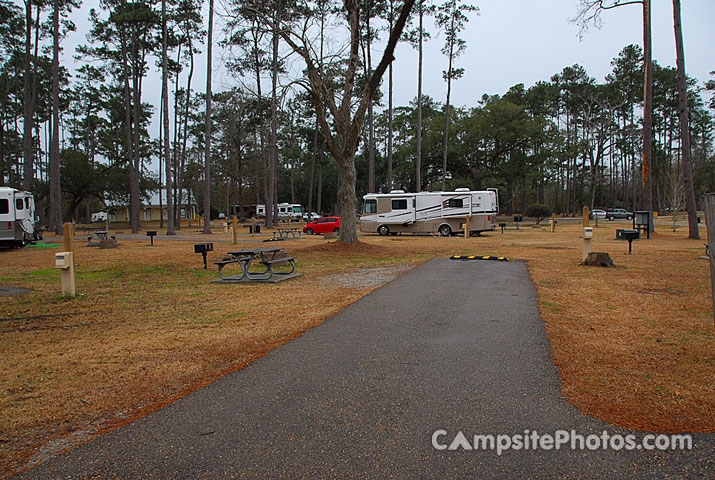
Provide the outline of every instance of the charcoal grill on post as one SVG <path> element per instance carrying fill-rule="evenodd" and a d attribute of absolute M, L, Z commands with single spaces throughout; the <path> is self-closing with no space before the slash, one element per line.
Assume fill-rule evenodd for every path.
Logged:
<path fill-rule="evenodd" d="M 629 243 L 629 254 L 633 253 L 632 252 L 632 241 L 640 239 L 640 232 L 637 230 L 624 230 L 626 229 L 617 231 L 617 239 L 627 240 Z"/>
<path fill-rule="evenodd" d="M 202 254 L 203 258 L 204 269 L 207 269 L 207 252 L 213 251 L 213 243 L 201 243 L 194 245 L 194 252 Z"/>
<path fill-rule="evenodd" d="M 149 238 L 150 237 L 151 246 L 153 246 L 153 238 L 157 235 L 157 231 L 147 231 L 146 234 Z"/>

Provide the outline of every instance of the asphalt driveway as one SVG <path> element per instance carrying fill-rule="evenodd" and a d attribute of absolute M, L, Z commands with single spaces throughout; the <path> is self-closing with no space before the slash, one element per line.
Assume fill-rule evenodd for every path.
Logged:
<path fill-rule="evenodd" d="M 231 374 L 155 413 L 23 473 L 20 478 L 560 478 L 715 478 L 713 435 L 694 435 L 693 450 L 658 452 L 642 450 L 520 449 L 497 454 L 494 450 L 438 450 L 432 445 L 435 430 L 437 446 L 450 444 L 461 430 L 470 442 L 474 434 L 553 433 L 557 430 L 574 430 L 579 434 L 635 434 L 640 441 L 644 432 L 626 432 L 581 414 L 560 396 L 560 380 L 551 358 L 533 287 L 523 262 L 452 261 L 439 259 L 427 263 L 370 294 L 332 318 L 238 372 Z"/>

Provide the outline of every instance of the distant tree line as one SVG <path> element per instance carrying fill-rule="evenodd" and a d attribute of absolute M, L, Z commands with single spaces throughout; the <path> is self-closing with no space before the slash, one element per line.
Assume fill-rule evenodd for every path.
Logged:
<path fill-rule="evenodd" d="M 0 183 L 32 190 L 38 198 L 44 223 L 54 226 L 50 207 L 57 208 L 60 219 L 86 220 L 109 201 L 129 205 L 132 230 L 140 227 L 139 207 L 152 190 L 169 186 L 171 215 L 160 220 L 167 230 L 181 228 L 179 213 L 186 203 L 230 214 L 252 204 L 301 203 L 307 210 L 327 214 L 354 207 L 364 193 L 401 188 L 408 191 L 498 187 L 503 211 L 523 213 L 531 203 L 545 204 L 558 214 L 578 214 L 583 206 L 639 208 L 644 195 L 641 170 L 644 75 L 642 48 L 627 45 L 613 61 L 613 71 L 600 83 L 576 64 L 533 86 L 515 85 L 502 95 L 484 95 L 470 107 L 450 105 L 420 94 L 409 106 L 392 105 L 391 49 L 397 40 L 410 42 L 420 51 L 429 36 L 422 19 L 432 14 L 445 43 L 442 49 L 450 66 L 443 73 L 447 93 L 465 71 L 454 64 L 466 45 L 459 37 L 475 7 L 453 0 L 434 5 L 426 1 L 363 0 L 343 2 L 237 1 L 226 4 L 225 25 L 219 37 L 234 84 L 216 93 L 195 84 L 196 57 L 206 46 L 206 19 L 201 16 L 202 0 L 127 1 L 104 0 L 87 14 L 92 27 L 86 43 L 74 52 L 79 66 L 73 78 L 65 67 L 53 63 L 65 34 L 73 28 L 68 13 L 79 4 L 64 0 L 51 3 L 26 1 L 23 8 L 6 0 L 0 0 Z M 684 208 L 677 70 L 654 63 L 651 178 L 654 208 L 660 211 Z M 695 79 L 688 79 L 690 148 L 696 197 L 715 188 L 715 157 L 713 153 L 713 100 L 706 103 Z M 166 72 L 162 96 L 148 99 L 145 91 L 150 71 Z M 348 51 L 335 46 L 335 25 L 347 25 Z M 389 57 L 374 51 L 379 42 L 387 42 Z M 302 57 L 303 71 L 287 59 Z M 207 93 L 211 93 L 211 114 L 206 118 Z M 52 194 L 53 183 L 62 196 L 58 202 Z M 158 111 L 160 121 L 154 126 L 149 120 Z M 276 222 L 269 207 L 266 224 Z M 421 85 L 421 63 L 414 82 Z M 382 73 L 386 72 L 387 83 L 381 91 Z M 706 88 L 715 90 L 715 80 L 709 80 Z"/>

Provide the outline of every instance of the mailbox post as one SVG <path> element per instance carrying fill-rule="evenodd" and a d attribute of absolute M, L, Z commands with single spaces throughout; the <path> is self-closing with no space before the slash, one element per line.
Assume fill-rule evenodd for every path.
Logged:
<path fill-rule="evenodd" d="M 74 267 L 73 252 L 69 251 L 64 252 L 57 252 L 55 256 L 55 267 L 61 269 L 61 278 L 62 292 L 64 297 L 74 297 L 76 293 L 75 282 L 75 272 Z"/>
<path fill-rule="evenodd" d="M 582 262 L 584 262 L 588 256 L 589 253 L 591 253 L 592 249 L 593 227 L 584 227 L 583 240 L 582 258 Z"/>

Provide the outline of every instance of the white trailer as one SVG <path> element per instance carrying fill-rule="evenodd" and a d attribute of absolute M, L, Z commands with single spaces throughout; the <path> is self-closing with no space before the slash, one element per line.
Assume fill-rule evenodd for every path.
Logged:
<path fill-rule="evenodd" d="M 34 196 L 31 193 L 14 189 L 9 187 L 0 187 L 0 246 L 13 247 L 21 247 L 31 242 L 42 238 L 40 230 L 36 224 Z"/>
<path fill-rule="evenodd" d="M 301 204 L 296 204 L 282 203 L 278 205 L 278 219 L 290 219 L 291 221 L 295 221 L 302 220 L 303 213 Z M 266 213 L 266 208 L 264 204 L 257 204 L 256 207 L 256 216 L 265 217 Z"/>
<path fill-rule="evenodd" d="M 360 221 L 360 231 L 385 235 L 405 232 L 422 233 L 431 233 L 438 232 L 445 237 L 455 233 L 463 233 L 468 222 L 470 236 L 495 229 L 495 217 L 498 213 L 498 196 L 496 188 L 483 191 L 472 191 L 466 188 L 460 188 L 450 192 L 431 192 L 409 193 L 399 190 L 394 190 L 388 194 L 368 194 L 363 197 L 363 206 Z"/>

